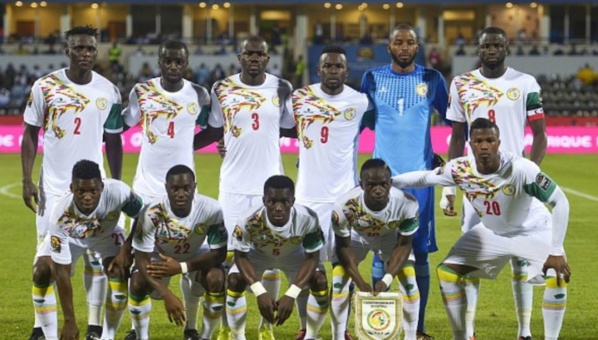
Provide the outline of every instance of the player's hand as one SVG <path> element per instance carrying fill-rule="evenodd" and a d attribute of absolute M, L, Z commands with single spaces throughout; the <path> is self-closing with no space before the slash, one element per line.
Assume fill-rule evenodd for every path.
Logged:
<path fill-rule="evenodd" d="M 381 292 L 385 292 L 387 291 L 389 287 L 387 287 L 385 283 L 381 280 L 379 280 L 376 284 L 374 290 L 372 291 L 372 295 L 375 296 L 376 296 Z"/>
<path fill-rule="evenodd" d="M 274 312 L 277 310 L 276 303 L 270 296 L 267 292 L 257 297 L 257 301 L 260 313 L 269 323 L 274 324 L 276 320 Z"/>
<path fill-rule="evenodd" d="M 147 266 L 147 270 L 148 274 L 154 277 L 158 278 L 172 276 L 181 273 L 181 266 L 179 262 L 173 258 L 160 253 L 159 256 L 165 261 L 154 261 L 150 262 Z"/>
<path fill-rule="evenodd" d="M 277 310 L 276 325 L 279 326 L 283 324 L 290 316 L 293 310 L 295 299 L 292 298 L 286 295 L 284 295 L 276 302 Z"/>
<path fill-rule="evenodd" d="M 185 313 L 185 308 L 183 304 L 180 299 L 170 292 L 164 297 L 164 302 L 169 321 L 174 323 L 179 326 L 183 326 L 186 320 Z"/>
<path fill-rule="evenodd" d="M 432 166 L 434 169 L 441 166 L 445 165 L 445 162 L 443 158 L 439 155 L 435 153 L 433 155 L 433 161 Z"/>
<path fill-rule="evenodd" d="M 443 205 L 443 201 L 442 200 L 446 200 L 443 210 L 444 215 L 454 217 L 452 216 L 457 216 L 457 213 L 454 208 L 455 199 L 455 195 L 448 195 L 446 196 L 445 196 L 441 199 L 441 205 Z"/>
<path fill-rule="evenodd" d="M 217 149 L 221 157 L 224 158 L 226 153 L 226 148 L 224 143 L 224 139 L 222 138 L 218 141 L 217 145 Z"/>
<path fill-rule="evenodd" d="M 36 207 L 39 203 L 38 194 L 38 190 L 35 184 L 30 180 L 23 180 L 23 198 L 25 205 L 35 213 L 37 213 L 38 208 Z"/>
<path fill-rule="evenodd" d="M 361 283 L 357 283 L 356 281 L 356 284 L 360 291 L 365 292 L 372 293 L 373 289 L 372 289 L 371 285 L 365 282 Z"/>
<path fill-rule="evenodd" d="M 549 268 L 554 269 L 556 273 L 557 285 L 561 286 L 561 280 L 564 279 L 566 283 L 568 283 L 571 275 L 571 271 L 566 260 L 565 256 L 558 256 L 550 255 L 545 262 L 542 270 L 545 277 Z"/>
<path fill-rule="evenodd" d="M 119 252 L 112 260 L 109 265 L 107 269 L 107 273 L 113 273 L 113 271 L 117 271 L 120 278 L 124 280 L 130 277 L 130 269 L 133 263 L 133 255 L 131 251 L 131 245 L 126 243 L 120 248 Z"/>
<path fill-rule="evenodd" d="M 75 321 L 66 321 L 63 326 L 60 336 L 60 340 L 68 340 L 79 339 L 79 330 Z"/>

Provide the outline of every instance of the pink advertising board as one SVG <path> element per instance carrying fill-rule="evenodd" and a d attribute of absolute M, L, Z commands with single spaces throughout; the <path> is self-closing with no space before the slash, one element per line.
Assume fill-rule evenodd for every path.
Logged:
<path fill-rule="evenodd" d="M 547 128 L 548 140 L 548 153 L 561 153 L 598 154 L 598 127 L 549 127 Z M 19 153 L 23 131 L 23 127 L 19 125 L 0 125 L 0 153 Z M 451 131 L 450 127 L 432 127 L 432 140 L 434 152 L 443 154 L 448 152 L 448 143 Z M 124 152 L 133 153 L 139 152 L 141 141 L 141 132 L 139 127 L 134 127 L 125 132 L 122 137 Z M 360 153 L 372 153 L 374 146 L 374 132 L 365 129 L 360 138 L 359 149 Z M 281 150 L 286 153 L 298 153 L 298 140 L 283 138 L 281 142 Z M 525 136 L 525 144 L 528 151 L 533 138 L 531 133 L 528 129 Z M 203 153 L 212 153 L 217 151 L 214 144 L 199 151 Z M 42 139 L 40 139 L 39 151 L 42 151 Z"/>

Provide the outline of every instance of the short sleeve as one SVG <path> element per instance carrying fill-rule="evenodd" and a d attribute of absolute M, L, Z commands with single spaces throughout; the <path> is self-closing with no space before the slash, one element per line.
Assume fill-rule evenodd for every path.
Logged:
<path fill-rule="evenodd" d="M 208 119 L 208 125 L 215 128 L 220 128 L 224 126 L 223 118 L 223 114 L 220 103 L 216 92 L 219 85 L 220 86 L 221 82 L 217 82 L 212 86 L 211 97 L 211 108 L 210 113 Z"/>
<path fill-rule="evenodd" d="M 340 237 L 350 237 L 351 233 L 351 227 L 349 222 L 343 212 L 342 207 L 337 204 L 335 204 L 332 211 L 331 216 L 331 225 L 336 235 Z"/>
<path fill-rule="evenodd" d="M 232 234 L 233 240 L 233 249 L 237 251 L 245 252 L 249 252 L 251 249 L 250 236 L 246 229 L 246 224 L 244 219 L 239 219 L 234 229 Z"/>
<path fill-rule="evenodd" d="M 218 249 L 226 246 L 228 242 L 228 233 L 225 227 L 223 219 L 223 215 L 221 209 L 217 209 L 214 214 L 213 218 L 211 219 L 207 234 L 207 238 L 208 244 L 210 249 Z"/>
<path fill-rule="evenodd" d="M 137 85 L 130 91 L 128 105 L 123 112 L 123 116 L 124 122 L 127 126 L 135 126 L 139 123 L 141 116 L 140 107 L 139 109 L 137 90 L 136 92 Z"/>
<path fill-rule="evenodd" d="M 39 84 L 40 80 L 39 80 L 34 83 L 25 108 L 24 115 L 24 122 L 29 125 L 38 127 L 42 127 L 44 123 L 46 105 L 45 102 L 44 97 Z"/>
<path fill-rule="evenodd" d="M 302 243 L 303 248 L 306 253 L 312 253 L 317 251 L 324 247 L 325 241 L 324 235 L 319 222 L 318 215 L 313 211 L 308 208 L 308 212 L 310 213 L 309 218 L 305 223 L 308 223 L 307 232 L 304 237 Z"/>
<path fill-rule="evenodd" d="M 465 111 L 459 97 L 457 86 L 455 81 L 456 77 L 451 83 L 450 88 L 450 94 L 449 94 L 447 110 L 446 117 L 449 120 L 457 122 L 465 123 L 466 121 Z"/>
<path fill-rule="evenodd" d="M 64 211 L 63 206 L 64 206 L 63 199 L 60 199 L 55 206 L 50 216 L 48 233 L 49 235 L 50 249 L 50 253 L 52 261 L 58 264 L 63 265 L 71 264 L 72 259 L 70 250 L 68 234 L 62 229 L 63 226 L 60 222 L 60 212 Z"/>
<path fill-rule="evenodd" d="M 401 235 L 406 236 L 412 235 L 418 230 L 419 226 L 419 206 L 417 201 L 415 197 L 408 193 L 404 192 L 405 196 L 404 212 L 401 223 L 399 225 L 399 231 Z"/>
<path fill-rule="evenodd" d="M 119 89 L 113 85 L 113 90 L 112 103 L 110 111 L 107 119 L 104 124 L 104 131 L 111 134 L 118 134 L 122 132 L 124 123 L 122 113 L 122 100 Z"/>
<path fill-rule="evenodd" d="M 151 253 L 154 251 L 155 239 L 155 226 L 149 214 L 150 208 L 148 205 L 141 213 L 139 218 L 136 231 L 132 241 L 132 245 L 135 250 L 147 253 Z"/>
<path fill-rule="evenodd" d="M 535 163 L 525 160 L 525 165 L 524 169 L 525 173 L 524 186 L 523 185 L 524 190 L 527 194 L 536 198 L 542 202 L 547 202 L 557 187 L 557 185 L 547 174 L 543 173 Z"/>
<path fill-rule="evenodd" d="M 544 119 L 544 113 L 542 105 L 541 90 L 540 86 L 536 80 L 536 79 L 532 77 L 529 86 L 528 90 L 526 94 L 526 114 L 529 121 L 532 121 Z"/>

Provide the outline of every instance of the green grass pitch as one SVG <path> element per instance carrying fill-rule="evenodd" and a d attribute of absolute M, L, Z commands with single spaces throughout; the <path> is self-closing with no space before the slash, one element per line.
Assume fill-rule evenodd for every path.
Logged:
<path fill-rule="evenodd" d="M 595 215 L 598 208 L 598 182 L 595 177 L 598 161 L 597 155 L 547 155 L 542 168 L 565 189 L 571 205 L 570 222 L 565 246 L 572 271 L 566 315 L 560 339 L 598 339 L 597 325 L 598 306 L 596 296 L 598 284 L 590 277 L 598 272 L 598 266 L 595 261 L 598 232 Z M 7 252 L 0 258 L 0 339 L 26 339 L 34 322 L 31 296 L 31 265 L 35 250 L 35 215 L 25 207 L 21 198 L 21 172 L 19 155 L 0 155 L 2 174 L 0 178 L 0 197 L 2 236 L 0 240 L 0 250 Z M 507 267 L 496 281 L 483 280 L 477 314 L 476 327 L 478 339 L 516 339 L 517 326 L 510 281 L 510 271 Z M 439 292 L 436 277 L 432 272 L 431 292 L 427 310 L 427 332 L 439 340 L 451 339 L 451 333 Z M 199 193 L 217 198 L 220 158 L 216 155 L 200 155 L 196 156 L 197 179 Z M 459 219 L 445 217 L 437 210 L 437 234 L 440 251 L 431 255 L 430 261 L 433 269 L 441 261 L 460 234 Z M 153 340 L 181 338 L 182 330 L 167 321 L 162 302 L 155 301 L 151 317 L 150 331 Z M 86 328 L 87 312 L 82 283 L 82 269 L 80 263 L 73 281 L 75 293 L 75 308 L 80 330 L 84 332 Z M 543 335 L 541 308 L 543 288 L 535 287 L 532 332 L 535 339 L 541 339 Z M 248 294 L 249 307 L 248 326 L 248 339 L 258 339 L 256 330 L 259 314 L 253 295 Z M 277 339 L 294 339 L 298 326 L 298 318 L 293 314 L 286 324 L 275 329 Z M 130 184 L 136 167 L 137 155 L 124 154 L 123 179 Z M 289 176 L 296 178 L 296 155 L 284 155 L 284 165 Z M 118 336 L 121 340 L 130 326 L 130 320 L 126 311 Z M 331 339 L 330 326 L 327 320 L 320 335 L 324 339 Z M 366 260 L 360 267 L 365 275 L 369 277 L 370 260 Z M 175 278 L 170 288 L 179 295 L 178 282 Z M 39 172 L 40 156 L 37 157 L 35 177 Z M 59 327 L 63 323 L 59 306 Z M 362 155 L 360 159 L 360 165 L 368 156 Z"/>

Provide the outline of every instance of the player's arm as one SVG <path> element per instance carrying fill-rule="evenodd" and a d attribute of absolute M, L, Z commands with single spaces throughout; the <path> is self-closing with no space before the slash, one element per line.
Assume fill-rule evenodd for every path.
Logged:
<path fill-rule="evenodd" d="M 38 196 L 38 190 L 32 179 L 32 173 L 33 167 L 37 153 L 38 137 L 40 127 L 25 123 L 25 128 L 22 141 L 21 152 L 22 177 L 23 193 L 23 199 L 26 206 L 30 208 L 33 212 L 37 212 Z"/>
<path fill-rule="evenodd" d="M 116 269 L 119 270 L 119 276 L 124 279 L 129 277 L 129 268 L 131 267 L 133 258 L 132 253 L 132 243 L 137 223 L 137 217 L 143 206 L 143 201 L 141 197 L 133 192 L 130 188 L 123 183 L 123 194 L 125 194 L 126 202 L 121 209 L 122 212 L 133 219 L 132 227 L 127 238 L 121 247 L 118 254 L 113 259 L 109 265 L 107 271 L 111 272 Z"/>
<path fill-rule="evenodd" d="M 255 269 L 252 264 L 248 257 L 249 253 L 244 251 L 234 250 L 234 260 L 241 274 L 247 283 L 250 286 L 259 281 L 259 279 L 256 274 Z"/>
<path fill-rule="evenodd" d="M 292 85 L 286 81 L 284 82 L 288 84 L 286 84 L 284 96 L 280 98 L 285 98 L 282 104 L 282 113 L 280 121 L 280 137 L 294 138 L 298 138 L 297 134 L 296 123 L 293 113 L 292 104 Z"/>
<path fill-rule="evenodd" d="M 71 270 L 71 264 L 61 264 L 53 262 L 56 274 L 56 283 L 64 319 L 64 325 L 61 334 L 61 339 L 75 339 L 79 332 L 76 323 L 73 300 L 73 294 L 70 276 Z"/>
<path fill-rule="evenodd" d="M 358 263 L 355 254 L 351 248 L 350 244 L 351 242 L 351 236 L 344 237 L 339 235 L 335 233 L 335 241 L 336 251 L 340 264 L 342 265 L 346 272 L 353 280 L 359 289 L 364 292 L 371 292 L 372 288 L 369 283 L 367 283 L 361 275 L 358 268 Z"/>
<path fill-rule="evenodd" d="M 215 89 L 219 87 L 221 82 L 217 82 L 213 85 L 210 97 L 211 107 L 210 112 L 208 116 L 206 128 L 195 135 L 193 143 L 194 150 L 197 150 L 209 145 L 220 140 L 223 136 L 224 130 L 223 128 L 224 124 L 224 115 L 221 108 L 219 99 L 216 94 Z"/>
<path fill-rule="evenodd" d="M 122 172 L 123 150 L 121 135 L 123 130 L 124 122 L 122 112 L 122 101 L 120 91 L 117 87 L 113 87 L 113 100 L 109 115 L 104 125 L 104 135 L 106 155 L 112 178 L 120 180 Z"/>
<path fill-rule="evenodd" d="M 533 139 L 530 152 L 530 160 L 539 165 L 540 165 L 545 155 L 547 146 L 547 137 L 545 123 L 545 119 L 539 119 L 535 120 L 530 120 L 529 123 L 533 135 Z"/>
<path fill-rule="evenodd" d="M 392 185 L 396 188 L 400 189 L 409 188 L 420 188 L 437 185 L 442 186 L 454 186 L 455 183 L 450 173 L 450 169 L 453 163 L 454 162 L 448 162 L 445 166 L 429 171 L 414 171 L 392 177 Z"/>
<path fill-rule="evenodd" d="M 564 241 L 568 226 L 568 222 L 570 206 L 565 194 L 553 180 L 545 174 L 539 171 L 539 169 L 534 165 L 527 174 L 527 184 L 523 187 L 525 192 L 529 195 L 534 197 L 547 204 L 552 208 L 552 237 L 551 250 L 543 269 L 545 274 L 548 268 L 553 268 L 557 274 L 557 282 L 562 277 L 568 282 L 571 273 L 565 258 Z"/>
<path fill-rule="evenodd" d="M 149 274 L 147 268 L 151 258 L 151 253 L 141 251 L 138 249 L 135 250 L 135 261 L 137 269 L 143 278 L 164 301 L 166 311 L 170 322 L 174 322 L 178 325 L 184 325 L 185 321 L 185 310 L 184 306 L 178 297 L 168 289 L 168 287 L 163 284 L 161 279 L 156 278 Z"/>
<path fill-rule="evenodd" d="M 373 131 L 375 130 L 376 113 L 377 113 L 372 95 L 370 89 L 370 85 L 374 81 L 372 73 L 368 70 L 363 75 L 361 84 L 360 91 L 361 92 L 367 95 L 369 103 L 368 102 L 368 107 L 362 119 L 360 127 L 360 131 L 363 131 L 366 127 Z"/>

